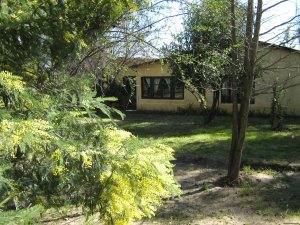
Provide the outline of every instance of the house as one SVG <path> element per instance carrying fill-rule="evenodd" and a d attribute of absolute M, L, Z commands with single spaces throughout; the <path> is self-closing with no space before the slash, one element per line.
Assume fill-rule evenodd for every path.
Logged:
<path fill-rule="evenodd" d="M 254 95 L 251 103 L 250 110 L 255 113 L 266 114 L 270 112 L 273 95 L 273 88 L 275 84 L 281 90 L 281 104 L 286 114 L 293 115 L 300 115 L 300 51 L 291 48 L 283 47 L 262 42 L 260 42 L 258 56 L 258 65 L 264 69 L 259 77 L 255 79 L 254 91 Z M 132 96 L 132 109 L 139 111 L 155 111 L 174 112 L 189 108 L 200 109 L 200 105 L 194 95 L 186 89 L 182 83 L 177 81 L 171 76 L 171 72 L 168 64 L 164 64 L 158 59 L 141 59 L 131 64 L 130 69 L 122 76 L 135 78 L 136 86 L 135 95 Z M 219 109 L 230 113 L 232 105 L 231 102 L 231 90 L 226 82 L 222 89 L 219 101 Z M 208 105 L 211 105 L 213 93 L 211 90 L 206 90 L 206 97 Z"/>

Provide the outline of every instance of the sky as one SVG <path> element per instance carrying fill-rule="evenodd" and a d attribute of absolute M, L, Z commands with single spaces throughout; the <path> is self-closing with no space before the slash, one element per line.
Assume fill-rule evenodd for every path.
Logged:
<path fill-rule="evenodd" d="M 293 18 L 296 14 L 296 5 L 300 6 L 300 0 L 289 0 L 274 7 L 263 14 L 261 30 L 261 34 L 280 24 Z M 183 16 L 178 16 L 163 20 L 157 26 L 163 29 L 158 35 L 159 36 L 157 45 L 169 44 L 172 40 L 172 36 L 180 32 L 183 28 L 182 24 L 183 20 Z M 283 38 L 285 34 L 280 34 L 285 30 L 286 30 L 288 25 L 284 25 L 286 26 L 281 26 L 260 37 L 260 41 L 265 41 L 276 44 L 279 44 Z M 165 16 L 176 15 L 180 13 L 180 4 L 177 2 L 168 2 L 167 6 L 168 8 L 161 11 L 161 13 L 154 16 L 157 18 L 162 18 Z M 280 2 L 282 0 L 264 0 L 263 10 L 267 8 L 273 4 Z M 289 23 L 290 29 L 290 36 L 298 28 L 294 25 Z M 290 47 L 300 49 L 300 47 L 297 41 L 287 46 Z M 294 24 L 296 21 L 294 19 Z"/>
<path fill-rule="evenodd" d="M 282 3 L 279 5 L 265 12 L 263 15 L 262 21 L 263 21 L 261 29 L 261 33 L 265 32 L 276 26 L 292 19 L 295 17 L 296 13 L 296 6 L 297 4 L 299 8 L 299 5 L 300 1 L 294 0 L 289 0 L 289 1 Z M 261 40 L 263 41 L 267 41 L 273 43 L 279 43 L 281 38 L 285 35 L 280 35 L 279 36 L 279 34 L 285 31 L 289 25 L 290 27 L 290 35 L 297 30 L 298 27 L 294 24 L 297 22 L 295 18 L 290 24 L 283 26 L 281 26 L 275 29 L 269 33 L 261 36 Z M 264 3 L 264 7 L 262 8 L 266 8 L 277 2 L 279 2 L 279 0 L 265 0 Z M 297 41 L 293 42 L 290 47 L 298 48 L 299 50 L 299 45 Z M 278 36 L 278 38 L 274 38 L 277 34 Z"/>

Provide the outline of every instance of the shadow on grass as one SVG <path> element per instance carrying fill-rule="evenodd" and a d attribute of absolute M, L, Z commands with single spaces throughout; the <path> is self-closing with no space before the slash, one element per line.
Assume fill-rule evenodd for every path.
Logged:
<path fill-rule="evenodd" d="M 255 139 L 247 140 L 244 147 L 242 160 L 246 163 L 250 163 L 261 162 L 287 165 L 291 163 L 300 164 L 300 136 L 273 136 L 271 132 L 271 134 L 263 134 L 261 131 Z M 227 156 L 228 158 L 231 141 L 229 137 L 227 140 L 217 140 L 213 141 L 209 140 L 199 141 L 192 140 L 192 142 L 188 141 L 181 142 L 180 140 L 168 140 L 164 143 L 171 146 L 175 149 L 176 157 L 180 157 L 184 155 L 189 155 L 192 161 L 195 156 L 211 158 L 220 160 L 221 158 L 226 162 Z"/>
<path fill-rule="evenodd" d="M 261 161 L 280 162 L 286 161 L 288 163 L 295 162 L 300 160 L 300 135 L 297 136 L 293 135 L 279 136 L 275 136 L 271 133 L 267 133 L 264 136 L 262 132 L 261 135 L 256 137 L 256 138 L 251 140 L 247 140 L 244 149 L 243 156 L 245 160 L 255 161 L 257 160 Z"/>
<path fill-rule="evenodd" d="M 203 125 L 202 121 L 202 117 L 198 116 L 190 116 L 168 115 L 152 115 L 154 116 L 146 115 L 135 115 L 131 115 L 119 124 L 122 128 L 131 132 L 135 135 L 144 138 L 152 138 L 175 137 L 180 137 L 199 134 L 206 134 L 213 133 L 219 130 L 225 130 L 230 126 L 230 122 L 228 117 L 222 117 L 214 121 L 208 126 Z M 230 130 L 228 128 L 228 133 Z"/>
<path fill-rule="evenodd" d="M 293 138 L 288 136 L 282 137 L 274 137 L 270 136 L 268 137 L 261 137 L 254 140 L 249 140 L 247 141 L 243 151 L 243 155 L 242 159 L 244 163 L 260 163 L 264 162 L 270 164 L 270 163 L 283 165 L 295 164 L 293 163 L 299 164 L 300 160 L 300 136 Z M 192 163 L 198 157 L 203 157 L 221 160 L 226 161 L 229 154 L 230 144 L 230 140 L 219 140 L 214 142 L 208 141 L 197 141 L 186 143 L 182 143 L 174 141 L 167 141 L 164 143 L 174 147 L 176 153 L 176 157 L 181 157 L 185 155 L 190 158 Z"/>
<path fill-rule="evenodd" d="M 194 141 L 196 142 L 186 143 L 181 145 L 181 143 L 177 143 L 168 142 L 165 143 L 174 147 L 176 153 L 176 157 L 180 158 L 185 155 L 190 158 L 190 161 L 193 162 L 193 160 L 197 161 L 199 156 L 202 157 L 209 158 L 218 159 L 226 161 L 228 154 L 229 156 L 230 140 L 227 140 L 221 141 L 220 140 L 216 142 L 207 142 L 201 141 L 203 142 Z"/>

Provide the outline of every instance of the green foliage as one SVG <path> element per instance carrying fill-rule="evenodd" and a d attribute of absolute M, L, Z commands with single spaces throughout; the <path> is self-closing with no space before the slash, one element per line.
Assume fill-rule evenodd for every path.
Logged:
<path fill-rule="evenodd" d="M 115 108 L 117 108 L 121 110 L 126 110 L 131 102 L 131 99 L 135 93 L 135 82 L 132 78 L 128 77 L 127 76 L 125 80 L 115 79 L 109 82 L 106 89 L 103 88 L 101 89 L 106 91 L 102 94 L 105 96 L 115 96 L 118 100 L 109 105 Z"/>
<path fill-rule="evenodd" d="M 278 172 L 269 168 L 261 169 L 253 169 L 251 166 L 247 165 L 249 166 L 244 166 L 243 168 L 243 172 L 247 174 L 252 175 L 256 173 L 261 173 L 269 175 L 276 175 L 277 173 Z"/>
<path fill-rule="evenodd" d="M 5 172 L 5 177 L 12 179 L 17 187 L 13 197 L 20 206 L 24 206 L 40 204 L 47 207 L 74 204 L 83 206 L 88 213 L 100 212 L 102 219 L 108 224 L 126 224 L 143 217 L 151 217 L 164 199 L 180 193 L 179 187 L 173 176 L 171 160 L 172 160 L 172 149 L 163 145 L 147 145 L 128 132 L 118 129 L 112 125 L 103 123 L 101 118 L 94 113 L 99 109 L 110 117 L 112 112 L 121 113 L 106 106 L 104 101 L 112 101 L 116 98 L 95 98 L 95 92 L 91 90 L 91 78 L 70 78 L 65 75 L 58 76 L 43 87 L 43 91 L 30 87 L 10 73 L 1 72 L 0 77 L 5 77 L 5 82 L 1 82 L 2 89 L 6 95 L 19 97 L 7 99 L 9 104 L 1 104 L 1 110 L 10 116 L 0 121 L 0 157 L 1 163 L 10 163 L 14 166 Z M 15 99 L 19 99 L 18 104 L 11 104 Z"/>
<path fill-rule="evenodd" d="M 10 195 L 12 195 L 12 191 L 14 188 L 14 186 L 13 181 L 3 176 L 4 172 L 10 168 L 12 167 L 10 166 L 1 165 L 0 170 L 0 191 L 1 195 L 0 200 L 0 209 L 4 204 L 10 200 Z"/>
<path fill-rule="evenodd" d="M 9 212 L 0 211 L 0 225 L 22 225 L 33 224 L 31 223 L 33 219 L 37 218 L 44 209 L 42 206 L 38 205 L 33 207 L 15 211 L 7 211 Z"/>
<path fill-rule="evenodd" d="M 200 104 L 201 109 L 205 114 L 204 122 L 207 124 L 211 122 L 217 113 L 219 99 L 221 90 L 224 82 L 230 81 L 231 67 L 231 59 L 230 55 L 231 51 L 231 29 L 230 2 L 218 0 L 205 0 L 200 3 L 191 3 L 186 10 L 187 14 L 184 24 L 184 31 L 178 35 L 176 41 L 169 45 L 166 52 L 168 61 L 170 65 L 173 74 L 185 83 L 187 88 L 197 99 Z M 205 94 L 207 90 L 213 90 L 213 100 L 211 106 L 207 106 L 206 101 Z M 243 15 L 238 15 L 239 21 L 238 23 L 241 27 Z M 242 61 L 239 56 L 239 63 Z M 239 4 L 237 7 L 241 7 Z"/>
<path fill-rule="evenodd" d="M 117 101 L 114 97 L 100 97 L 94 90 L 99 80 L 109 80 L 111 75 L 120 71 L 119 63 L 103 64 L 99 74 L 88 72 L 79 67 L 71 70 L 72 77 L 64 73 L 66 64 L 75 59 L 81 58 L 89 46 L 93 45 L 91 53 L 100 52 L 100 58 L 106 58 L 107 42 L 115 42 L 118 38 L 108 36 L 106 32 L 115 28 L 121 22 L 125 15 L 138 10 L 140 6 L 148 2 L 143 0 L 126 0 L 122 1 L 108 0 L 99 1 L 89 0 L 2 0 L 0 6 L 0 88 L 0 165 L 12 165 L 0 175 L 1 189 L 1 200 L 6 207 L 9 201 L 17 208 L 24 208 L 24 210 L 0 214 L 10 218 L 22 217 L 28 221 L 25 216 L 33 218 L 40 208 L 33 208 L 31 213 L 27 207 L 34 205 L 42 205 L 46 207 L 59 207 L 66 204 L 82 206 L 88 215 L 98 211 L 106 224 L 125 224 L 145 216 L 151 217 L 164 199 L 180 193 L 179 187 L 173 176 L 172 167 L 172 149 L 162 145 L 150 145 L 141 141 L 129 133 L 116 128 L 112 120 L 114 115 L 124 116 L 121 112 L 106 106 L 108 102 Z M 104 123 L 95 111 L 100 111 L 111 119 L 110 124 Z M 120 54 L 112 55 L 111 58 L 118 59 Z M 99 68 L 97 57 L 95 67 Z M 99 46 L 106 46 L 99 51 Z M 8 185 L 10 181 L 14 185 Z"/>
<path fill-rule="evenodd" d="M 186 82 L 189 86 L 194 86 L 199 93 L 201 93 L 209 86 L 218 87 L 223 79 L 227 74 L 229 62 L 230 40 L 230 21 L 228 4 L 218 0 L 206 0 L 201 2 L 201 4 L 193 4 L 187 9 L 188 15 L 184 24 L 184 30 L 177 38 L 177 42 L 175 42 L 169 46 L 171 67 L 174 75 L 178 76 Z"/>
<path fill-rule="evenodd" d="M 220 91 L 224 82 L 230 81 L 230 65 L 231 61 L 230 57 L 231 49 L 231 29 L 230 2 L 218 0 L 205 0 L 200 3 L 189 4 L 189 7 L 185 10 L 187 14 L 184 24 L 184 31 L 177 36 L 175 41 L 166 48 L 167 59 L 170 65 L 173 74 L 185 83 L 187 88 L 197 97 L 202 106 L 206 111 L 205 97 L 205 91 L 210 89 L 214 91 L 214 95 L 212 105 L 206 122 L 210 122 L 216 113 L 218 104 Z M 237 20 L 238 28 L 238 43 L 242 43 L 243 38 L 241 34 L 244 27 L 244 14 L 243 10 L 238 10 Z M 239 53 L 243 52 L 242 44 L 238 44 Z M 240 54 L 238 61 L 240 65 L 243 60 Z M 243 8 L 243 6 L 239 3 L 236 8 Z"/>
<path fill-rule="evenodd" d="M 284 90 L 279 90 L 280 88 L 280 86 L 278 86 L 277 82 L 274 82 L 272 89 L 272 95 L 273 93 L 271 107 L 270 119 L 271 129 L 277 131 L 283 130 L 283 122 L 284 112 L 282 106 L 282 99 L 284 96 Z"/>
<path fill-rule="evenodd" d="M 33 219 L 40 215 L 40 214 L 43 210 L 43 207 L 39 206 L 38 205 L 30 208 L 28 208 L 21 210 L 12 211 L 8 212 L 3 210 L 6 205 L 11 201 L 14 196 L 15 189 L 13 180 L 4 177 L 4 173 L 12 167 L 9 165 L 5 166 L 1 165 L 0 168 L 0 191 L 1 195 L 0 200 L 0 224 L 29 224 L 32 220 Z"/>
<path fill-rule="evenodd" d="M 6 71 L 0 73 L 0 80 L 1 90 L 1 94 L 6 94 L 6 95 L 10 94 L 14 94 L 19 93 L 24 91 L 24 83 L 20 77 L 12 75 L 12 74 Z"/>
<path fill-rule="evenodd" d="M 255 192 L 253 185 L 252 185 L 248 183 L 243 183 L 245 184 L 242 184 L 241 188 L 240 192 L 241 190 L 241 195 L 243 196 L 247 196 L 253 194 L 253 192 Z"/>
<path fill-rule="evenodd" d="M 255 173 L 255 170 L 250 167 L 252 166 L 244 166 L 243 168 L 243 172 L 250 175 Z"/>
<path fill-rule="evenodd" d="M 0 5 L 0 70 L 7 70 L 30 79 L 37 79 L 41 81 L 45 79 L 53 69 L 58 68 L 69 57 L 73 55 L 77 50 L 88 47 L 89 43 L 97 37 L 102 36 L 110 29 L 120 22 L 124 15 L 137 10 L 144 0 L 125 0 L 121 1 L 109 0 L 98 1 L 90 0 L 1 0 Z"/>

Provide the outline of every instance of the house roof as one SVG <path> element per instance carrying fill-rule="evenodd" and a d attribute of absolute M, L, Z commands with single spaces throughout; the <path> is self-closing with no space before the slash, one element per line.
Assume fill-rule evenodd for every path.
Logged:
<path fill-rule="evenodd" d="M 161 58 L 133 58 L 127 63 L 129 67 L 133 68 L 146 64 L 152 64 L 158 62 L 162 60 Z"/>
<path fill-rule="evenodd" d="M 299 53 L 300 55 L 300 51 L 296 49 L 288 47 L 282 46 L 283 45 L 278 45 L 271 43 L 260 41 L 259 40 L 259 44 L 260 44 L 266 47 L 271 47 L 275 49 L 279 49 L 289 51 L 295 53 Z"/>
<path fill-rule="evenodd" d="M 140 58 L 133 58 L 128 61 L 127 64 L 129 67 L 134 68 L 138 67 L 142 65 L 148 64 L 152 64 L 158 62 L 165 59 L 166 58 L 144 58 L 138 57 Z M 270 47 L 275 49 L 279 49 L 287 51 L 294 53 L 300 54 L 300 50 L 299 50 L 292 48 L 279 45 L 278 45 L 271 43 L 260 41 L 259 40 L 259 44 L 260 44 L 267 48 Z"/>

